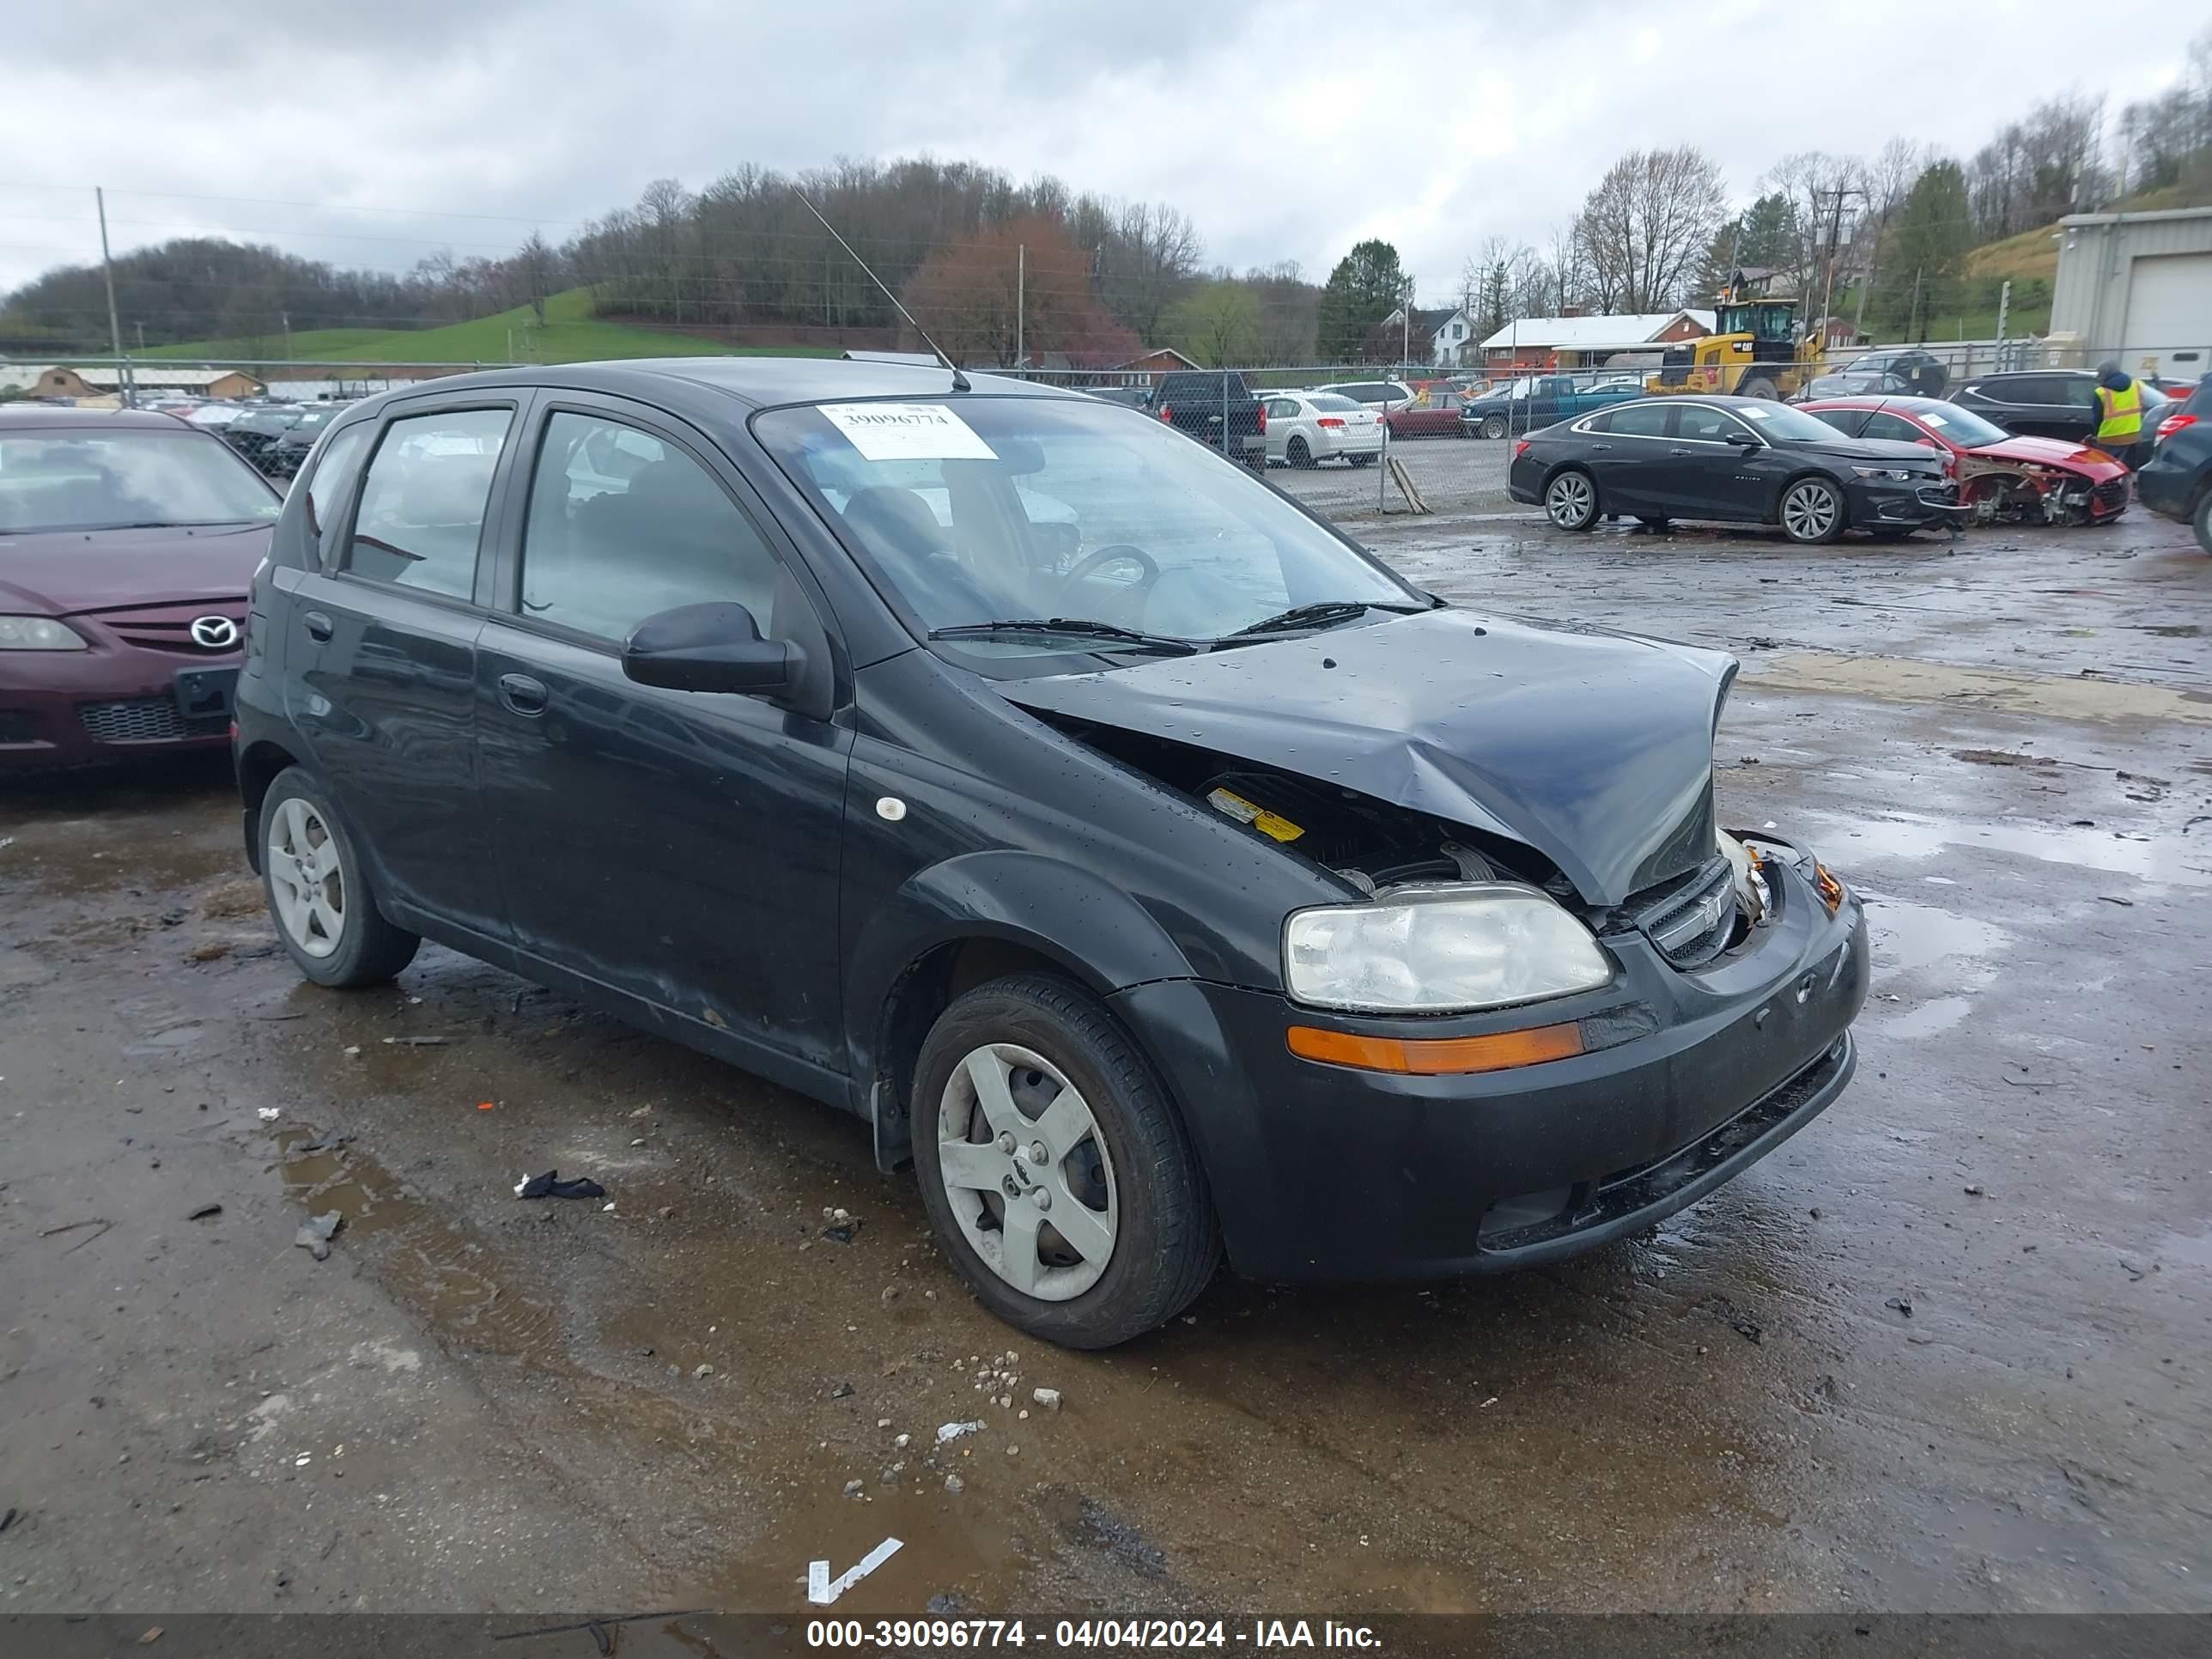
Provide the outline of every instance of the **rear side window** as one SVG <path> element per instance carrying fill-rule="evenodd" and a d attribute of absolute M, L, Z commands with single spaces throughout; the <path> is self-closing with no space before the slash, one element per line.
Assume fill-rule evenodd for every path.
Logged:
<path fill-rule="evenodd" d="M 395 420 L 388 427 L 365 476 L 344 568 L 357 576 L 462 598 L 471 597 L 492 478 L 511 423 L 511 410 L 477 410 L 431 414 Z"/>
<path fill-rule="evenodd" d="M 324 537 L 336 504 L 356 473 L 374 425 L 364 421 L 335 434 L 317 461 L 307 485 L 307 534 L 310 554 L 318 564 L 325 563 Z"/>
<path fill-rule="evenodd" d="M 1358 410 L 1364 406 L 1352 398 L 1332 393 L 1313 395 L 1308 401 L 1314 409 L 1324 411 L 1340 411 Z"/>
<path fill-rule="evenodd" d="M 1612 434 L 1647 437 L 1663 437 L 1671 410 L 1663 403 L 1625 405 L 1613 411 L 1609 429 Z"/>
<path fill-rule="evenodd" d="M 1869 418 L 1868 411 L 1861 410 L 1809 410 L 1818 419 L 1849 436 L 1862 436 L 1862 430 Z"/>
<path fill-rule="evenodd" d="M 521 607 L 524 614 L 619 642 L 645 617 L 685 605 L 733 601 L 746 605 L 764 637 L 773 632 L 772 603 L 779 569 L 772 551 L 715 480 L 689 453 L 637 428 L 599 416 L 558 411 L 547 421 L 523 538 Z"/>

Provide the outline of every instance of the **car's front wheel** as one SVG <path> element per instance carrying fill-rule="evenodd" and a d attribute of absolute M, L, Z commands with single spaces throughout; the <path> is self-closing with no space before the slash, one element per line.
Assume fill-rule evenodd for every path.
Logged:
<path fill-rule="evenodd" d="M 2212 554 L 2212 488 L 2208 488 L 2200 494 L 2191 520 L 2194 534 L 2201 548 L 2208 554 Z"/>
<path fill-rule="evenodd" d="M 1493 414 L 1485 417 L 1480 428 L 1484 438 L 1492 440 L 1501 440 L 1507 435 L 1508 423 L 1504 415 Z"/>
<path fill-rule="evenodd" d="M 916 1064 L 912 1143 L 926 1209 L 954 1262 L 988 1308 L 1011 1324 L 1066 1346 L 1101 1349 L 1165 1323 L 1200 1291 L 1219 1260 L 1218 1234 L 1197 1159 L 1176 1109 L 1145 1056 L 1103 1006 L 1074 985 L 1038 974 L 992 981 L 958 997 L 935 1022 Z"/>
<path fill-rule="evenodd" d="M 283 945 L 302 974 L 317 983 L 342 989 L 385 983 L 410 964 L 420 944 L 418 937 L 394 926 L 380 914 L 361 857 L 337 811 L 305 770 L 292 766 L 270 783 L 259 807 L 260 860 L 264 892 Z"/>
<path fill-rule="evenodd" d="M 1814 544 L 1832 542 L 1841 533 L 1845 521 L 1844 503 L 1840 491 L 1834 483 L 1824 478 L 1810 477 L 1797 480 L 1786 489 L 1780 502 L 1779 520 L 1786 536 L 1795 543 Z"/>
<path fill-rule="evenodd" d="M 1544 504 L 1548 519 L 1559 529 L 1573 532 L 1588 531 L 1595 523 L 1601 514 L 1595 482 L 1587 472 L 1571 468 L 1556 474 L 1544 489 Z"/>

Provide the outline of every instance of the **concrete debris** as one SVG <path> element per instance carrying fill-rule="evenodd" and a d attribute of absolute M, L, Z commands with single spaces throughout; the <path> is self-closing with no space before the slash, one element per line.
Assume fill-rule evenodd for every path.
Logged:
<path fill-rule="evenodd" d="M 1039 1387 L 1033 1389 L 1031 1397 L 1034 1403 L 1048 1410 L 1058 1412 L 1062 1403 L 1061 1393 L 1055 1389 Z"/>
<path fill-rule="evenodd" d="M 313 1259 L 319 1261 L 327 1258 L 330 1254 L 330 1241 L 342 1228 L 344 1220 L 340 1212 L 332 1211 L 312 1218 L 300 1227 L 295 1234 L 295 1246 L 309 1249 Z"/>
<path fill-rule="evenodd" d="M 949 1422 L 939 1426 L 936 1432 L 935 1440 L 937 1444 L 941 1446 L 966 1435 L 980 1432 L 985 1425 L 979 1419 L 963 1422 Z"/>

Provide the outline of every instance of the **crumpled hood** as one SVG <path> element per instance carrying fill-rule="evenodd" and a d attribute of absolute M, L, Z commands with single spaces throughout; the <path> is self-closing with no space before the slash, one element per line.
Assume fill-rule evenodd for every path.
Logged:
<path fill-rule="evenodd" d="M 60 531 L 27 534 L 0 533 L 0 606 L 21 613 L 64 616 L 108 609 L 210 600 L 244 600 L 255 569 L 269 548 L 270 524 L 116 531 Z"/>
<path fill-rule="evenodd" d="M 1712 858 L 1711 754 L 1719 704 L 1737 665 L 1728 654 L 1623 635 L 1574 632 L 1448 609 L 1185 658 L 1153 659 L 1113 671 L 997 683 L 1000 694 L 1022 708 L 1190 744 L 1280 769 L 1525 843 L 1549 858 L 1590 903 L 1608 904 Z"/>
<path fill-rule="evenodd" d="M 2033 435 L 2012 436 L 1966 452 L 1974 457 L 2059 466 L 2087 472 L 2100 478 L 2124 475 L 2125 469 L 2107 453 L 2077 443 Z"/>

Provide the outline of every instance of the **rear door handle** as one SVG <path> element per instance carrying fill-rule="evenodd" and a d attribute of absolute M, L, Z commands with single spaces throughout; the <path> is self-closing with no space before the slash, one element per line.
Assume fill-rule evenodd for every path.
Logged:
<path fill-rule="evenodd" d="M 1669 450 L 1669 456 L 1678 458 L 1694 458 L 1696 452 L 1687 447 L 1674 447 Z"/>
<path fill-rule="evenodd" d="M 307 632 L 311 638 L 319 641 L 328 641 L 333 638 L 334 627 L 331 618 L 325 614 L 319 611 L 310 611 L 303 614 L 302 620 Z"/>
<path fill-rule="evenodd" d="M 525 717 L 534 717 L 542 713 L 547 706 L 549 695 L 546 686 L 537 679 L 521 674 L 510 673 L 501 676 L 497 683 L 501 702 L 512 711 Z"/>
<path fill-rule="evenodd" d="M 1592 453 L 1609 452 L 1613 447 L 1609 444 L 1597 443 L 1589 447 Z"/>

